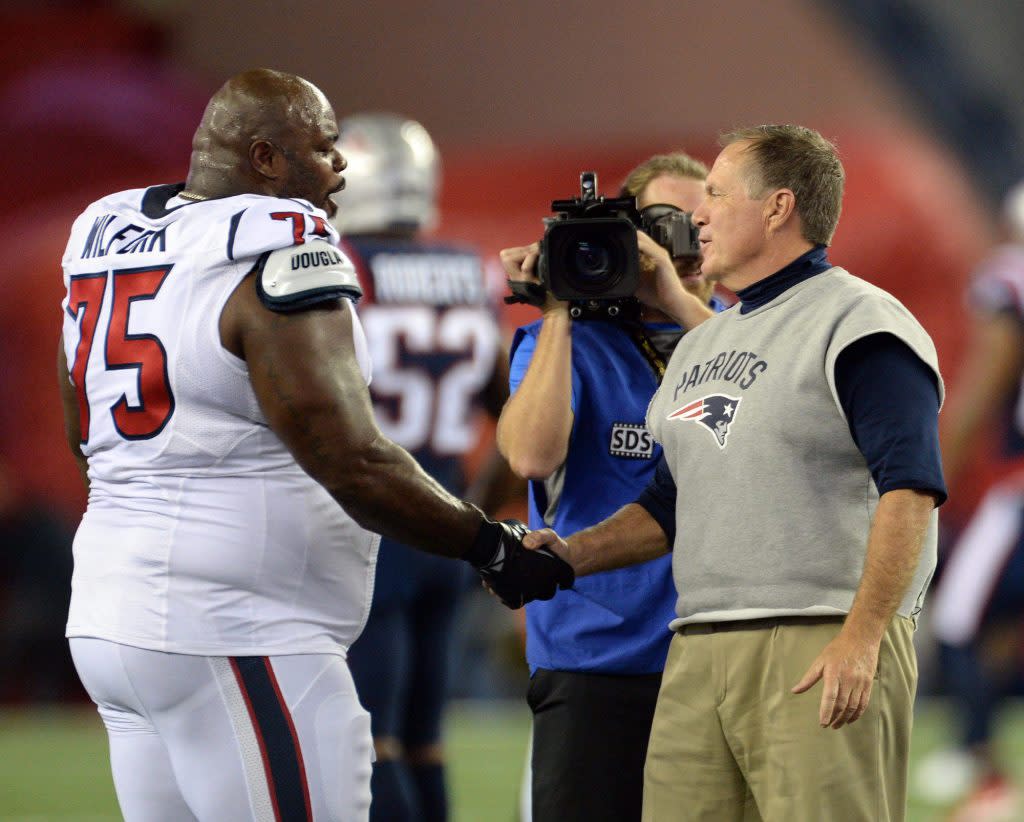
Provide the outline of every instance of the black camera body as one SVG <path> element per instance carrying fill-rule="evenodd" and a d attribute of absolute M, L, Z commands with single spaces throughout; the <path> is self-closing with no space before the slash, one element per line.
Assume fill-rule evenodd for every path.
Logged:
<path fill-rule="evenodd" d="M 699 240 L 699 229 L 692 221 L 690 213 L 683 211 L 672 205 L 659 203 L 650 205 L 639 211 L 640 220 L 639 227 L 659 245 L 666 249 L 672 259 L 695 258 L 701 255 Z"/>
<path fill-rule="evenodd" d="M 597 172 L 585 171 L 580 176 L 580 197 L 572 200 L 554 200 L 550 206 L 556 216 L 544 218 L 545 228 L 537 270 L 541 283 L 508 282 L 513 295 L 504 302 L 543 305 L 549 291 L 556 299 L 569 302 L 569 314 L 576 319 L 639 317 L 640 306 L 634 295 L 640 284 L 640 251 L 637 242 L 637 228 L 647 234 L 674 259 L 700 257 L 698 231 L 688 213 L 666 203 L 656 203 L 637 211 L 636 197 L 604 198 L 597 193 Z"/>
<path fill-rule="evenodd" d="M 545 218 L 545 234 L 541 241 L 537 270 L 540 284 L 509 280 L 513 295 L 504 299 L 509 303 L 522 302 L 542 306 L 548 291 L 557 299 L 569 302 L 569 312 L 575 319 L 639 317 L 639 304 L 634 295 L 640 282 L 640 264 L 636 229 L 644 231 L 674 259 L 699 257 L 701 253 L 698 238 L 699 231 L 687 213 L 670 204 L 652 204 L 638 211 L 634 196 L 607 198 L 598 195 L 596 171 L 581 172 L 581 196 L 570 200 L 553 200 L 551 207 L 556 216 Z"/>
<path fill-rule="evenodd" d="M 570 200 L 554 200 L 551 207 L 557 216 L 545 219 L 546 229 L 540 247 L 538 274 L 542 283 L 558 299 L 575 303 L 620 301 L 632 297 L 640 282 L 639 255 L 636 233 L 640 220 L 633 197 L 606 198 L 598 194 L 596 172 L 582 172 L 581 177 L 581 197 Z"/>

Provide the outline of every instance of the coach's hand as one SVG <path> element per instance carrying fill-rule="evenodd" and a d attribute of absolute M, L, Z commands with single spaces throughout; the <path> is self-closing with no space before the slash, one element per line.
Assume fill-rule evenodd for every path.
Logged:
<path fill-rule="evenodd" d="M 497 522 L 485 520 L 478 533 L 473 545 L 464 557 L 478 570 L 485 584 L 508 608 L 517 609 L 526 603 L 536 599 L 547 600 L 552 598 L 559 588 L 566 589 L 572 587 L 575 577 L 572 567 L 555 554 L 545 549 L 525 550 L 522 541 L 527 532 L 526 525 L 514 519 Z"/>
<path fill-rule="evenodd" d="M 868 707 L 878 661 L 879 643 L 857 638 L 844 629 L 823 650 L 811 665 L 804 677 L 792 689 L 793 694 L 805 693 L 819 680 L 823 680 L 823 692 L 819 710 L 820 727 L 838 729 L 859 719 Z"/>

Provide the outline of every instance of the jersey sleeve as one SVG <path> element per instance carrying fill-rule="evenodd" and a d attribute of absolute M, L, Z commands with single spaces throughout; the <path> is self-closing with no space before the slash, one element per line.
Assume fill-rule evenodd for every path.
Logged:
<path fill-rule="evenodd" d="M 325 241 L 337 247 L 339 239 L 338 233 L 329 222 L 326 213 L 303 200 L 259 197 L 240 204 L 240 209 L 229 217 L 226 229 L 226 255 L 229 260 L 255 259 L 268 252 L 318 241 Z"/>
<path fill-rule="evenodd" d="M 525 376 L 536 348 L 537 338 L 542 322 L 542 320 L 530 325 L 517 329 L 514 335 L 510 353 L 510 371 L 509 375 L 510 389 L 510 394 L 514 394 L 517 390 Z M 577 409 L 577 398 L 582 390 L 582 381 L 575 367 L 571 368 L 570 408 L 575 416 Z"/>
<path fill-rule="evenodd" d="M 511 348 L 509 382 L 510 394 L 514 394 L 524 378 L 536 347 L 536 338 L 524 328 L 519 328 L 515 332 Z"/>
<path fill-rule="evenodd" d="M 664 454 L 663 453 L 657 464 L 653 475 L 635 503 L 644 508 L 659 525 L 666 535 L 670 551 L 675 542 L 676 524 L 675 508 L 676 504 L 677 488 Z"/>
<path fill-rule="evenodd" d="M 902 341 L 886 333 L 861 338 L 846 348 L 837 359 L 835 378 L 838 392 L 854 441 L 864 457 L 880 495 L 895 489 L 909 488 L 934 492 L 938 505 L 945 501 L 947 494 L 942 468 L 938 432 L 939 395 L 934 374 Z"/>
<path fill-rule="evenodd" d="M 824 365 L 825 377 L 837 407 L 844 412 L 835 381 L 836 364 L 843 351 L 857 341 L 876 334 L 889 334 L 906 345 L 933 375 L 938 394 L 940 407 L 944 399 L 945 389 L 938 365 L 937 353 L 931 338 L 912 314 L 895 298 L 876 289 L 852 303 L 848 311 L 838 317 L 827 346 Z"/>

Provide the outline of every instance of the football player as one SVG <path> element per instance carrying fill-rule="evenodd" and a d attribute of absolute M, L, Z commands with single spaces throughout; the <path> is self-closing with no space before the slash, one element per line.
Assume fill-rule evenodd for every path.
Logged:
<path fill-rule="evenodd" d="M 359 704 L 344 656 L 366 621 L 380 532 L 421 549 L 468 560 L 513 607 L 571 582 L 572 573 L 558 560 L 521 549 L 521 524 L 495 522 L 445 490 L 375 424 L 366 385 L 371 375 L 366 339 L 353 305 L 361 293 L 354 267 L 336 245 L 331 195 L 343 186 L 344 159 L 336 147 L 337 119 L 322 91 L 295 75 L 257 68 L 230 79 L 212 98 L 196 131 L 187 181 L 112 194 L 91 204 L 74 223 L 63 261 L 66 296 L 58 365 L 68 441 L 89 487 L 89 504 L 76 534 L 68 635 L 76 668 L 107 727 L 115 788 L 126 820 L 360 820 L 368 816 L 371 749 L 369 717 Z"/>
<path fill-rule="evenodd" d="M 1003 211 L 1004 242 L 994 249 L 976 269 L 968 294 L 974 329 L 965 354 L 958 384 L 941 432 L 945 470 L 952 481 L 962 479 L 969 461 L 980 450 L 985 436 L 996 429 L 1000 443 L 999 454 L 990 467 L 994 479 L 950 552 L 934 596 L 933 630 L 940 643 L 942 667 L 961 726 L 959 755 L 944 751 L 926 759 L 917 773 L 923 783 L 929 771 L 938 774 L 945 788 L 972 779 L 973 786 L 951 813 L 949 822 L 1020 817 L 1022 799 L 993 743 L 995 717 L 1018 671 L 1021 648 L 1019 629 L 1024 591 L 1024 412 L 1024 184 L 1017 185 L 1005 199 Z M 1002 646 L 1002 654 L 991 651 Z"/>

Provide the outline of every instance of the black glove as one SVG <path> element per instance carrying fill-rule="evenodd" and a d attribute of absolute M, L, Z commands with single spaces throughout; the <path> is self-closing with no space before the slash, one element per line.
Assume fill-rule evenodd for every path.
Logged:
<path fill-rule="evenodd" d="M 534 599 L 549 600 L 554 596 L 558 588 L 565 589 L 572 587 L 575 577 L 572 567 L 562 559 L 547 549 L 528 550 L 523 547 L 522 540 L 528 529 L 521 521 L 511 519 L 500 522 L 484 520 L 473 544 L 464 556 L 478 571 L 485 582 L 507 607 L 515 610 Z"/>

